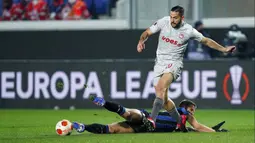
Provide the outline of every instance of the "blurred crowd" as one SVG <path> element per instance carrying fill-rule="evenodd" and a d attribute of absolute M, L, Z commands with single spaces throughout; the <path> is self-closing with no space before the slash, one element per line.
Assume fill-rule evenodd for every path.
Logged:
<path fill-rule="evenodd" d="M 93 19 L 98 19 L 100 15 L 110 15 L 110 9 L 114 7 L 117 0 L 2 0 L 0 3 L 0 13 L 1 15 L 0 20 L 4 21 L 27 20 L 31 20 L 35 21 L 42 20 L 70 20 Z"/>
<path fill-rule="evenodd" d="M 53 20 L 74 20 L 95 19 L 99 19 L 100 16 L 103 15 L 111 17 L 111 9 L 116 7 L 116 2 L 119 0 L 0 0 L 0 21 L 13 21 L 28 20 L 32 21 Z M 229 29 L 225 35 L 224 39 L 220 43 L 225 46 L 235 45 L 237 47 L 237 51 L 233 54 L 223 54 L 215 53 L 215 51 L 205 46 L 194 40 L 190 40 L 188 46 L 187 51 L 185 54 L 185 59 L 196 60 L 208 60 L 213 58 L 224 57 L 222 58 L 236 57 L 240 59 L 245 59 L 255 57 L 255 52 L 254 48 L 249 47 L 254 47 L 243 32 L 241 28 L 238 25 L 234 24 L 229 27 Z M 202 21 L 198 21 L 194 23 L 194 28 L 207 37 L 211 37 L 209 33 L 205 30 Z M 211 38 L 214 39 L 214 37 Z"/>

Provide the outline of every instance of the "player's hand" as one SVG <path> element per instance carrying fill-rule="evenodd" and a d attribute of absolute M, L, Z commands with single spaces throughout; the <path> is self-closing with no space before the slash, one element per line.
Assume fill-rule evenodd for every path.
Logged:
<path fill-rule="evenodd" d="M 225 121 L 224 121 L 222 122 L 221 122 L 218 124 L 212 127 L 212 129 L 216 131 L 220 129 L 222 125 L 223 126 L 225 123 Z"/>
<path fill-rule="evenodd" d="M 234 46 L 229 46 L 225 48 L 223 52 L 226 53 L 233 53 L 236 49 L 236 47 Z"/>
<path fill-rule="evenodd" d="M 143 49 L 145 49 L 145 45 L 144 42 L 139 41 L 138 45 L 137 46 L 137 50 L 139 53 L 142 52 Z"/>

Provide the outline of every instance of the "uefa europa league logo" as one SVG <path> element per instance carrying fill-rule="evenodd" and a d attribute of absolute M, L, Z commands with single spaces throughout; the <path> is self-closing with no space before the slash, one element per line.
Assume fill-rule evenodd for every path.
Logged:
<path fill-rule="evenodd" d="M 243 71 L 242 67 L 238 66 L 239 65 L 235 65 L 230 68 L 230 73 L 232 81 L 233 87 L 233 92 L 231 102 L 231 104 L 241 104 L 242 102 L 240 93 L 239 89 L 242 75 Z"/>
<path fill-rule="evenodd" d="M 234 65 L 232 66 L 231 66 L 228 73 L 226 73 L 226 74 L 223 81 L 223 92 L 226 99 L 233 105 L 239 105 L 243 103 L 247 98 L 249 94 L 250 88 L 249 80 L 247 74 L 244 72 L 242 67 L 238 65 Z M 233 91 L 234 92 L 227 91 L 229 90 L 228 86 L 228 82 L 230 78 L 232 82 L 229 82 L 229 84 L 232 83 Z M 244 83 L 242 82 L 240 81 L 244 81 Z M 243 90 L 244 88 L 244 92 Z M 232 92 L 232 96 L 231 94 Z"/>

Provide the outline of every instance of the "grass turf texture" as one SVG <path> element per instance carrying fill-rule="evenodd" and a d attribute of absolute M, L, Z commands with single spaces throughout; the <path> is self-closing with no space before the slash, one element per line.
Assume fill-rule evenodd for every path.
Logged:
<path fill-rule="evenodd" d="M 68 143 L 72 142 L 77 143 L 81 142 L 84 143 L 179 143 L 183 142 L 194 143 L 254 143 L 254 110 L 198 110 L 196 113 L 196 117 L 200 122 L 209 126 L 213 126 L 221 121 L 226 120 L 226 124 L 224 124 L 223 128 L 229 129 L 230 133 L 154 133 L 132 134 L 106 134 L 108 135 L 93 134 L 86 132 L 82 134 L 78 134 L 74 130 L 70 136 L 58 136 L 55 131 L 55 125 L 59 120 L 64 119 L 86 123 L 110 123 L 123 120 L 122 118 L 113 113 L 108 112 L 105 110 L 76 110 L 72 111 L 66 110 L 60 110 L 56 111 L 52 110 L 0 110 L 0 143 L 17 143 L 21 142 L 28 143 L 40 143 L 38 142 L 47 143 Z"/>

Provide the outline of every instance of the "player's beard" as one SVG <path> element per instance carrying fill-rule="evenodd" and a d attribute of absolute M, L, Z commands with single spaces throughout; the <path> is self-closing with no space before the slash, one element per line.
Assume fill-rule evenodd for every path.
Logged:
<path fill-rule="evenodd" d="M 182 23 L 182 20 L 180 20 L 179 23 L 178 23 L 173 27 L 172 22 L 171 24 L 173 28 L 178 29 L 178 27 L 179 29 Z"/>

